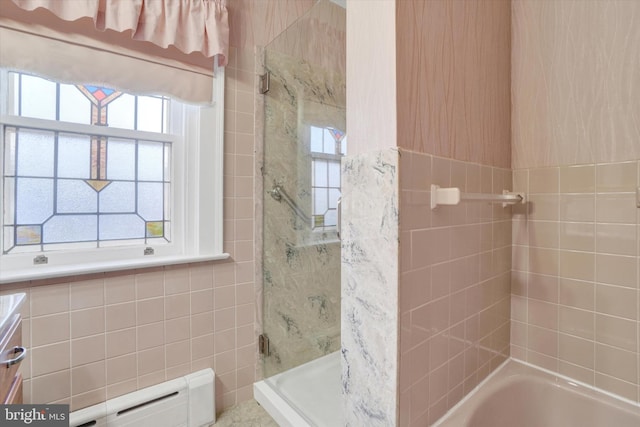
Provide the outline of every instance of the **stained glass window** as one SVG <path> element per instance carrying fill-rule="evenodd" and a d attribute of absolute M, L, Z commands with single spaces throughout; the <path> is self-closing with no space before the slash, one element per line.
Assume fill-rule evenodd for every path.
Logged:
<path fill-rule="evenodd" d="M 312 161 L 312 228 L 319 231 L 334 228 L 337 224 L 337 203 L 341 193 L 340 158 L 346 154 L 347 140 L 345 132 L 329 127 L 325 128 L 310 126 L 310 146 Z"/>
<path fill-rule="evenodd" d="M 10 114 L 38 120 L 24 121 L 24 125 L 5 126 L 3 137 L 3 253 L 49 250 L 59 248 L 111 246 L 115 244 L 165 242 L 171 241 L 171 178 L 170 174 L 172 139 L 166 136 L 168 99 L 163 97 L 138 96 L 99 86 L 62 84 L 19 73 L 9 73 Z M 45 126 L 49 121 L 65 124 Z M 107 131 L 118 127 L 127 131 Z"/>

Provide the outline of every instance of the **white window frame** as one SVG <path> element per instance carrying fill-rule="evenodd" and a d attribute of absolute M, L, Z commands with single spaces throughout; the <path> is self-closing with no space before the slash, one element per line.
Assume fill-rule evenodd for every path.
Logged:
<path fill-rule="evenodd" d="M 230 256 L 223 251 L 223 205 L 224 67 L 214 68 L 213 91 L 214 103 L 210 106 L 196 106 L 181 104 L 176 109 L 174 101 L 169 114 L 169 134 L 163 135 L 149 133 L 149 140 L 172 142 L 171 199 L 171 243 L 158 245 L 140 244 L 79 250 L 75 249 L 39 252 L 15 253 L 4 254 L 4 239 L 0 239 L 0 284 L 31 280 L 186 263 L 226 259 Z M 66 123 L 6 115 L 7 101 L 0 98 L 0 148 L 4 146 L 4 126 L 14 126 L 66 131 L 71 130 Z M 89 134 L 130 138 L 133 132 L 124 129 L 108 128 L 97 129 L 93 126 L 75 124 L 72 132 L 85 128 Z M 0 149 L 0 202 L 4 200 L 2 180 L 4 164 L 4 149 Z M 7 94 L 6 74 L 0 80 L 0 94 Z M 47 256 L 47 264 L 35 265 L 34 258 L 39 255 Z M 144 255 L 146 246 L 152 246 L 154 254 Z M 181 123 L 181 129 L 172 129 L 173 123 Z M 135 138 L 139 139 L 143 132 L 135 131 Z M 0 211 L 0 227 L 4 216 Z"/>

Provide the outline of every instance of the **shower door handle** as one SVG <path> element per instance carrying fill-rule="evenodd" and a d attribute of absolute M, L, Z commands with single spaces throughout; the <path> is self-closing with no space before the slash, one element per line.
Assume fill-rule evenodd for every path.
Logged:
<path fill-rule="evenodd" d="M 342 197 L 339 197 L 337 201 L 337 236 L 339 240 L 343 240 L 341 238 L 341 228 L 342 216 L 341 209 Z"/>

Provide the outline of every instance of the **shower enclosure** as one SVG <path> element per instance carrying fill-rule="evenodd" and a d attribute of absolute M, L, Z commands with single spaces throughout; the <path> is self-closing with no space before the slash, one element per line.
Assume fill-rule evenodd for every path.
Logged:
<path fill-rule="evenodd" d="M 345 106 L 345 34 L 346 18 L 345 9 L 327 0 L 321 0 L 264 49 L 262 61 L 264 70 L 262 102 L 264 106 L 262 174 L 262 273 L 263 277 L 262 310 L 262 369 L 265 380 L 259 385 L 277 394 L 312 425 L 323 425 L 323 411 L 316 400 L 308 409 L 301 400 L 305 392 L 314 391 L 306 397 L 322 399 L 323 394 L 339 400 L 340 392 L 340 375 L 338 351 L 340 347 L 340 244 L 337 234 L 338 213 L 337 208 L 340 192 L 340 161 L 347 149 Z M 335 401 L 325 412 L 336 412 Z M 302 381 L 302 390 L 294 389 Z M 261 402 L 268 410 L 270 405 Z"/>

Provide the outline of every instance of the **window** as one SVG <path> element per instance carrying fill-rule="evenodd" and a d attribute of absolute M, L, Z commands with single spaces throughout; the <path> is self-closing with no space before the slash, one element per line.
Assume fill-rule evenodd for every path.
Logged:
<path fill-rule="evenodd" d="M 329 127 L 325 128 L 310 126 L 310 147 L 313 173 L 312 180 L 312 230 L 317 231 L 324 231 L 337 227 L 337 204 L 341 193 L 340 158 L 346 154 L 347 142 L 346 135 L 343 131 Z"/>
<path fill-rule="evenodd" d="M 2 215 L 1 225 L 0 282 L 9 271 L 29 270 L 28 275 L 39 275 L 33 264 L 47 264 L 44 272 L 66 274 L 89 269 L 122 268 L 198 260 L 202 255 L 211 260 L 222 256 L 221 179 L 221 129 L 211 128 L 216 119 L 216 108 L 189 106 L 163 96 L 137 95 L 95 85 L 65 84 L 21 73 L 1 72 L 0 158 Z M 216 143 L 199 141 L 212 134 L 217 134 Z"/>

